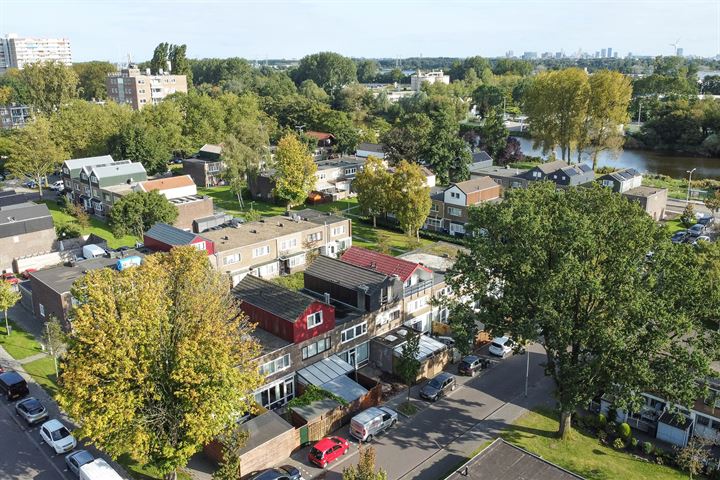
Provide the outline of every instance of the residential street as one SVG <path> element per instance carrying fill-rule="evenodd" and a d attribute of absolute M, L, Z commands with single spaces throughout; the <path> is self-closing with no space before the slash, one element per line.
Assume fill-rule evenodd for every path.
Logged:
<path fill-rule="evenodd" d="M 524 398 L 524 387 L 526 356 L 520 355 L 501 360 L 483 374 L 473 378 L 457 376 L 459 387 L 434 405 L 419 399 L 417 393 L 420 386 L 413 387 L 412 400 L 421 410 L 410 419 L 402 418 L 396 427 L 374 441 L 378 466 L 386 470 L 390 479 L 420 479 L 435 480 L 442 477 L 487 441 L 495 438 L 502 429 L 524 413 L 527 406 L 552 403 L 552 382 L 544 376 L 541 364 L 545 357 L 541 347 L 534 345 L 530 354 L 530 374 L 528 398 Z M 337 434 L 346 438 L 352 443 L 349 453 L 333 464 L 325 471 L 310 465 L 307 458 L 309 448 L 304 448 L 293 454 L 291 463 L 301 468 L 305 479 L 341 479 L 343 467 L 357 462 L 358 443 L 348 434 L 348 426 L 344 426 Z M 406 397 L 402 394 L 385 404 L 392 408 L 403 402 Z M 455 374 L 455 367 L 451 366 L 449 370 Z"/>

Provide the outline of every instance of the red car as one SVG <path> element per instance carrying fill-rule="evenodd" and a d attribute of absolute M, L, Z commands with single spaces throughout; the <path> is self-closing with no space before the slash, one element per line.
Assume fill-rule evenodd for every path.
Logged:
<path fill-rule="evenodd" d="M 323 468 L 342 455 L 346 454 L 349 448 L 349 444 L 347 440 L 341 437 L 327 437 L 317 442 L 310 451 L 308 457 L 309 461 Z"/>
<path fill-rule="evenodd" d="M 0 277 L 3 280 L 8 282 L 12 285 L 18 284 L 20 280 L 12 273 L 3 273 Z"/>

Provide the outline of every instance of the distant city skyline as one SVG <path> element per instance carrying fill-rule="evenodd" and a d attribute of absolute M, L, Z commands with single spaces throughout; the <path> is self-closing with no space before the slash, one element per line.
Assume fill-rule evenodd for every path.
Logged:
<path fill-rule="evenodd" d="M 672 55 L 676 46 L 689 56 L 713 57 L 719 53 L 720 0 L 671 1 L 665 0 L 528 0 L 482 1 L 462 0 L 434 1 L 422 0 L 308 1 L 269 0 L 264 2 L 244 0 L 127 0 L 123 1 L 77 0 L 3 0 L 0 4 L 0 34 L 16 33 L 24 37 L 69 38 L 74 61 L 105 60 L 116 62 L 126 61 L 128 53 L 137 62 L 149 59 L 155 46 L 162 41 L 188 45 L 188 56 L 192 58 L 240 56 L 250 59 L 296 59 L 311 53 L 331 50 L 347 56 L 373 58 L 504 56 L 511 49 L 518 58 L 525 52 L 564 52 L 568 57 L 580 50 L 590 55 L 611 47 L 622 58 L 631 52 L 635 55 Z"/>

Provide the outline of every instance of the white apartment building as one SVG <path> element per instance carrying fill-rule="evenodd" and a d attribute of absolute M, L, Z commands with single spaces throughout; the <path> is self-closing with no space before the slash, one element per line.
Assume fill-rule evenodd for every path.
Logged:
<path fill-rule="evenodd" d="M 419 68 L 416 73 L 411 76 L 411 90 L 416 91 L 420 91 L 422 84 L 427 82 L 431 84 L 436 83 L 450 84 L 450 79 L 449 75 L 445 75 L 442 70 L 432 71 L 423 73 Z"/>
<path fill-rule="evenodd" d="M 36 62 L 56 61 L 64 64 L 68 66 L 72 66 L 72 58 L 70 45 L 70 41 L 65 38 L 46 38 L 20 37 L 16 34 L 7 34 L 5 37 L 0 39 L 0 74 L 10 68 L 15 68 L 22 69 L 25 65 Z"/>

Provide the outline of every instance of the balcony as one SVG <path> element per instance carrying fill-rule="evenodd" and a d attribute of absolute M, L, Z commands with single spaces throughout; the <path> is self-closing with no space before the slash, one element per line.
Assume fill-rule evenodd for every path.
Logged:
<path fill-rule="evenodd" d="M 409 287 L 404 287 L 403 293 L 404 297 L 408 297 L 428 289 L 432 289 L 433 281 L 431 280 L 425 280 Z"/>

